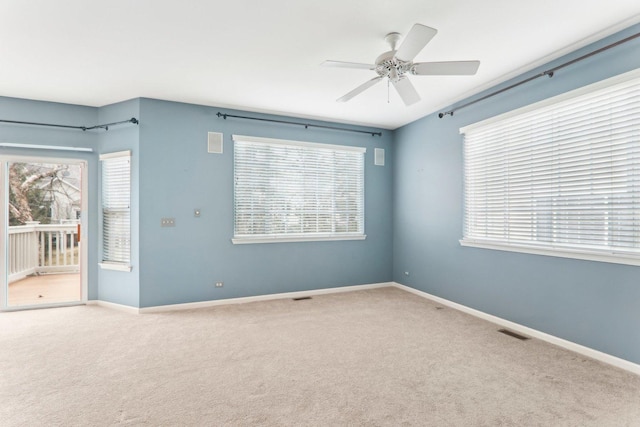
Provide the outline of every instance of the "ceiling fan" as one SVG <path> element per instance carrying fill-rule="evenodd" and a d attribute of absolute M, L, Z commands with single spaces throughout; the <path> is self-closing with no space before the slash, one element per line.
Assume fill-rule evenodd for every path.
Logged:
<path fill-rule="evenodd" d="M 394 32 L 385 35 L 385 41 L 390 44 L 391 50 L 383 53 L 376 59 L 375 64 L 367 64 L 328 60 L 322 63 L 322 66 L 373 70 L 379 75 L 364 83 L 337 100 L 339 102 L 346 102 L 386 78 L 393 85 L 407 107 L 419 101 L 420 97 L 415 88 L 407 76 L 411 74 L 420 76 L 425 75 L 472 75 L 476 73 L 480 65 L 479 61 L 422 62 L 416 63 L 412 62 L 417 55 L 436 34 L 436 29 L 416 23 L 411 29 L 400 46 L 396 49 L 397 44 L 401 38 L 401 34 Z"/>

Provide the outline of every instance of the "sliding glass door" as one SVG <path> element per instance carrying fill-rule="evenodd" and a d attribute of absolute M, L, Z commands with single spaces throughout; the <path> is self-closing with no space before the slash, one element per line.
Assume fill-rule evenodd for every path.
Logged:
<path fill-rule="evenodd" d="M 72 304 L 86 301 L 86 233 L 82 232 L 85 227 L 86 195 L 86 162 L 70 159 L 33 158 L 1 157 L 2 177 L 2 267 L 2 294 L 0 309 L 9 310 Z"/>

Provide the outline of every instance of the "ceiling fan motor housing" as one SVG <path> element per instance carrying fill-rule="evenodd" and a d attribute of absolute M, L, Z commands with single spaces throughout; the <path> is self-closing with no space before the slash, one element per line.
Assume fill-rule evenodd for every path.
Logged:
<path fill-rule="evenodd" d="M 389 78 L 392 82 L 396 82 L 402 78 L 407 72 L 410 72 L 413 64 L 411 61 L 403 61 L 395 57 L 396 50 L 392 50 L 382 54 L 375 60 L 376 67 L 375 71 L 380 76 Z"/>

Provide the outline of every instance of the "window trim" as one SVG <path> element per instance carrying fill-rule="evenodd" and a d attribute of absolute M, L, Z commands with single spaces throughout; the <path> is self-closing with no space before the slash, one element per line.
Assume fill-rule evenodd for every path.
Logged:
<path fill-rule="evenodd" d="M 304 242 L 333 241 L 364 240 L 366 239 L 366 234 L 352 234 L 354 235 L 335 236 L 337 235 L 323 236 L 315 236 L 293 235 L 290 237 L 268 237 L 262 236 L 253 238 L 251 237 L 235 237 L 231 239 L 233 244 L 247 244 L 270 243 L 281 243 Z"/>
<path fill-rule="evenodd" d="M 132 193 L 131 184 L 129 184 L 129 206 L 128 210 L 129 218 L 129 240 L 130 244 L 128 258 L 129 258 L 127 262 L 114 261 L 102 259 L 98 264 L 101 269 L 119 271 L 129 272 L 132 270 L 131 259 L 131 241 L 132 237 L 131 228 L 131 195 Z M 129 180 L 131 180 L 131 149 L 122 151 L 100 154 L 99 159 L 101 163 L 101 171 L 103 171 L 104 165 L 102 162 L 106 160 L 127 158 L 129 162 Z M 102 242 L 101 249 L 101 254 L 100 258 L 104 258 L 103 244 L 104 246 L 104 208 L 102 200 L 104 189 L 104 183 L 101 177 L 101 199 L 100 203 L 101 229 L 101 238 Z"/>
<path fill-rule="evenodd" d="M 486 239 L 467 238 L 463 237 L 459 242 L 461 246 L 547 256 L 629 265 L 640 266 L 640 255 L 613 248 L 609 251 L 605 249 L 597 250 L 563 247 L 554 247 L 553 243 L 540 244 L 521 242 L 516 243 L 496 240 Z M 505 120 L 565 101 L 592 93 L 599 90 L 640 78 L 640 68 L 619 75 L 596 82 L 562 94 L 480 121 L 463 127 L 459 130 L 461 135 L 478 128 Z M 466 175 L 462 179 L 466 181 Z"/>
<path fill-rule="evenodd" d="M 364 155 L 366 152 L 366 147 L 351 146 L 310 142 L 241 135 L 231 135 L 234 143 L 238 141 L 262 143 L 273 145 L 278 145 L 340 151 L 345 152 L 359 153 L 363 155 L 362 198 L 362 233 L 340 233 L 336 234 L 330 233 L 294 233 L 274 235 L 255 235 L 257 236 L 245 235 L 237 236 L 235 233 L 235 200 L 236 196 L 235 181 L 235 144 L 234 147 L 234 188 L 233 192 L 234 202 L 234 216 L 233 214 L 234 227 L 233 236 L 231 240 L 233 244 L 291 243 L 296 242 L 348 241 L 362 240 L 366 240 L 365 227 L 365 176 L 364 178 L 365 168 Z"/>
<path fill-rule="evenodd" d="M 614 251 L 608 254 L 603 252 L 580 251 L 575 249 L 571 250 L 564 248 L 538 248 L 531 246 L 519 244 L 491 243 L 460 239 L 459 242 L 461 246 L 466 247 L 512 252 L 555 257 L 592 261 L 629 265 L 640 266 L 640 258 L 624 253 L 617 253 Z"/>
<path fill-rule="evenodd" d="M 264 143 L 273 145 L 296 146 L 321 149 L 345 151 L 360 153 L 366 153 L 366 147 L 352 146 L 332 144 L 318 143 L 303 141 L 278 139 L 262 137 L 239 135 L 233 134 L 231 139 L 235 142 L 238 141 Z"/>
<path fill-rule="evenodd" d="M 122 271 L 127 272 L 128 272 L 132 271 L 132 267 L 131 265 L 126 263 L 108 262 L 104 261 L 106 262 L 102 262 L 98 263 L 99 267 L 104 270 Z"/>

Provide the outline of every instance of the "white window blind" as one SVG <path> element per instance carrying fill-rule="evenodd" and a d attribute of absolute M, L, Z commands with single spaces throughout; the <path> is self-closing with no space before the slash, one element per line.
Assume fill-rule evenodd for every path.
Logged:
<path fill-rule="evenodd" d="M 234 243 L 246 243 L 291 240 L 328 240 L 364 238 L 364 148 L 281 140 L 234 135 L 234 216 L 235 220 Z"/>
<path fill-rule="evenodd" d="M 464 136 L 465 211 L 463 245 L 494 247 L 498 249 L 520 248 L 537 253 L 633 264 L 640 262 L 640 73 L 632 72 L 526 108 L 460 129 Z"/>
<path fill-rule="evenodd" d="M 103 225 L 102 231 L 103 235 L 102 259 L 104 263 L 129 264 L 131 255 L 130 203 L 131 187 L 131 151 L 124 151 L 100 155 L 102 166 L 102 203 Z"/>

